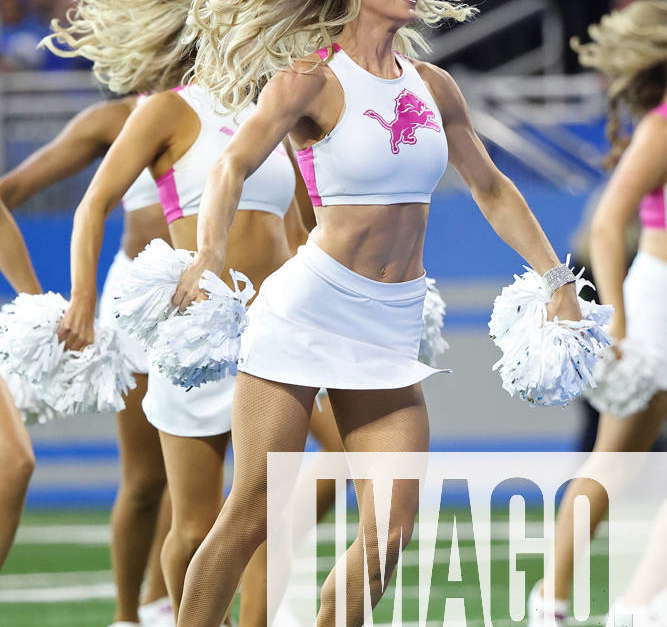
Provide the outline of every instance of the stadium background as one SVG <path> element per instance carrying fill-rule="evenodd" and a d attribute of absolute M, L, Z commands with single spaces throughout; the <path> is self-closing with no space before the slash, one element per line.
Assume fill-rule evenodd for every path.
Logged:
<path fill-rule="evenodd" d="M 618 3 L 611 0 L 481 0 L 482 17 L 474 23 L 431 33 L 434 60 L 453 73 L 469 100 L 477 126 L 499 166 L 519 185 L 562 258 L 570 251 L 585 262 L 585 225 L 587 210 L 605 178 L 600 166 L 605 149 L 604 130 L 605 104 L 598 77 L 580 72 L 566 42 L 574 35 L 584 36 L 588 25 Z M 494 296 L 523 268 L 521 259 L 496 237 L 455 175 L 450 171 L 433 201 L 424 260 L 429 274 L 437 279 L 448 305 L 445 330 L 451 347 L 442 364 L 455 372 L 428 380 L 425 386 L 430 409 L 434 450 L 502 450 L 553 451 L 576 450 L 590 446 L 590 425 L 582 405 L 550 409 L 533 409 L 503 392 L 492 366 L 498 356 L 488 337 L 487 323 Z M 6 171 L 56 134 L 68 119 L 86 105 L 104 97 L 80 61 L 59 61 L 33 47 L 48 30 L 48 19 L 67 10 L 68 0 L 0 0 L 3 21 L 0 42 L 0 171 Z M 41 571 L 27 556 L 30 540 L 45 520 L 66 520 L 103 531 L 118 479 L 115 422 L 109 414 L 31 427 L 38 465 L 28 496 L 28 515 L 6 577 Z M 73 211 L 93 170 L 88 170 L 68 182 L 54 186 L 16 212 L 44 289 L 69 293 L 69 241 Z M 122 225 L 122 211 L 116 210 L 109 220 L 99 276 L 99 286 L 117 248 Z M 0 277 L 0 301 L 12 298 L 10 287 Z M 33 625 L 27 618 L 4 622 L 0 605 L 0 625 Z M 0 577 L 0 603 L 21 600 L 11 590 L 3 596 Z M 98 510 L 81 517 L 81 509 Z"/>

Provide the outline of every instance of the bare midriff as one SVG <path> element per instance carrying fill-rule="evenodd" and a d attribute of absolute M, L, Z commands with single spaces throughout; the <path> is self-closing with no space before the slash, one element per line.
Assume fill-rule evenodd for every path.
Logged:
<path fill-rule="evenodd" d="M 639 250 L 667 262 L 667 230 L 661 229 L 643 228 L 640 239 Z"/>
<path fill-rule="evenodd" d="M 225 255 L 225 267 L 221 276 L 230 285 L 229 269 L 240 271 L 251 280 L 257 291 L 265 278 L 279 268 L 290 256 L 283 220 L 277 216 L 263 211 L 244 210 L 237 211 L 229 233 Z M 191 215 L 172 222 L 169 226 L 173 247 L 189 250 L 196 250 L 197 215 Z"/>
<path fill-rule="evenodd" d="M 424 275 L 423 256 L 424 239 L 428 216 L 429 204 L 405 203 L 393 205 L 340 205 L 314 208 L 318 223 L 311 235 L 315 243 L 329 255 L 351 270 L 363 276 L 380 282 L 395 283 L 412 280 Z"/>
<path fill-rule="evenodd" d="M 121 245 L 123 250 L 129 258 L 133 259 L 143 250 L 150 241 L 156 238 L 161 238 L 169 243 L 169 231 L 165 221 L 161 204 L 156 204 L 140 209 L 125 213 L 124 220 L 124 228 Z"/>

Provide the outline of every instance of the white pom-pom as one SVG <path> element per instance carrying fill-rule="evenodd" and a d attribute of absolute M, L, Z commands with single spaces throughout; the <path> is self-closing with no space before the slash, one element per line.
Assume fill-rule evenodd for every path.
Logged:
<path fill-rule="evenodd" d="M 230 289 L 221 279 L 208 270 L 201 276 L 200 287 L 208 293 L 209 299 L 191 304 L 185 312 L 162 322 L 158 329 L 158 338 L 151 352 L 153 361 L 165 375 L 175 384 L 186 388 L 197 387 L 207 382 L 219 380 L 229 375 L 235 375 L 240 346 L 241 335 L 246 325 L 246 305 L 255 292 L 250 280 L 243 274 L 230 270 L 234 288 Z M 245 283 L 244 289 L 240 289 L 239 282 Z"/>
<path fill-rule="evenodd" d="M 511 396 L 516 395 L 536 405 L 565 405 L 580 396 L 587 387 L 594 385 L 592 372 L 602 353 L 612 342 L 604 328 L 610 321 L 614 309 L 609 306 L 602 306 L 579 299 L 583 320 L 576 322 L 556 319 L 547 321 L 547 307 L 551 297 L 543 278 L 530 268 L 522 276 L 516 276 L 513 284 L 504 288 L 496 299 L 489 326 L 491 336 L 494 342 L 503 352 L 503 356 L 494 366 L 501 376 L 503 387 Z M 577 293 L 590 283 L 582 279 L 580 272 L 576 284 Z"/>
<path fill-rule="evenodd" d="M 3 370 L 0 375 L 6 384 L 12 397 L 14 404 L 19 411 L 24 422 L 29 425 L 38 423 L 43 424 L 58 417 L 58 413 L 51 407 L 38 395 L 36 385 L 24 377 L 14 372 Z"/>
<path fill-rule="evenodd" d="M 14 301 L 2 308 L 2 329 L 0 333 L 0 358 L 4 363 L 4 369 L 17 373 L 33 382 L 39 381 L 53 372 L 62 358 L 64 347 L 56 335 L 57 328 L 67 306 L 67 302 L 58 294 L 49 292 L 39 295 L 19 294 Z"/>
<path fill-rule="evenodd" d="M 41 384 L 43 399 L 58 413 L 69 415 L 118 411 L 125 407 L 123 396 L 136 386 L 131 366 L 121 351 L 116 335 L 111 329 L 95 328 L 95 342 L 80 351 L 66 351 L 61 363 L 54 373 Z"/>
<path fill-rule="evenodd" d="M 174 250 L 162 239 L 154 239 L 133 261 L 131 267 L 122 284 L 119 293 L 114 295 L 114 306 L 119 325 L 130 334 L 135 336 L 150 346 L 157 340 L 157 327 L 160 322 L 173 315 L 176 311 L 171 300 L 184 270 L 193 262 L 193 252 L 183 250 Z"/>
<path fill-rule="evenodd" d="M 446 312 L 446 305 L 437 287 L 435 279 L 426 277 L 427 289 L 422 317 L 424 322 L 419 352 L 419 360 L 435 368 L 438 358 L 450 347 L 443 336 L 444 319 Z"/>
<path fill-rule="evenodd" d="M 621 356 L 619 359 L 611 348 L 607 349 L 593 371 L 595 386 L 585 392 L 586 399 L 600 412 L 620 418 L 624 418 L 645 409 L 659 388 L 656 376 L 660 365 L 659 360 L 648 347 L 638 345 L 626 339 L 620 343 Z"/>

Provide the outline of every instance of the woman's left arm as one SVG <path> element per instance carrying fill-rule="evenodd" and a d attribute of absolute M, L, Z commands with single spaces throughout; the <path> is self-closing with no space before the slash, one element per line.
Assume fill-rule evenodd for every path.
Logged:
<path fill-rule="evenodd" d="M 7 279 L 17 293 L 39 294 L 42 290 L 36 275 L 23 237 L 13 217 L 0 199 L 0 272 L 5 275 Z"/>
<path fill-rule="evenodd" d="M 511 180 L 499 171 L 493 162 L 473 127 L 466 102 L 458 86 L 447 72 L 430 64 L 422 63 L 417 66 L 423 78 L 431 89 L 441 114 L 449 145 L 449 157 L 452 164 L 462 176 L 486 219 L 501 239 L 525 259 L 538 273 L 542 274 L 561 263 L 546 235 L 521 194 Z M 579 320 L 581 316 L 574 287 L 570 284 L 559 289 L 554 293 L 550 309 L 550 316 L 557 315 L 560 319 Z"/>

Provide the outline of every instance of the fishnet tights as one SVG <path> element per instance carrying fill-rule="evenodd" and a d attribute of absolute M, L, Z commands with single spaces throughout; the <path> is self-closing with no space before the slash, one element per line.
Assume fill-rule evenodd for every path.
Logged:
<path fill-rule="evenodd" d="M 317 390 L 275 383 L 239 373 L 236 384 L 232 424 L 232 439 L 235 457 L 233 487 L 212 529 L 196 553 L 187 571 L 183 598 L 178 618 L 178 627 L 218 627 L 230 605 L 244 569 L 257 548 L 266 538 L 267 451 L 283 452 L 304 450 L 312 405 Z"/>

